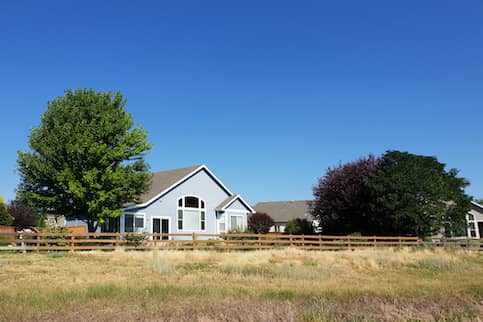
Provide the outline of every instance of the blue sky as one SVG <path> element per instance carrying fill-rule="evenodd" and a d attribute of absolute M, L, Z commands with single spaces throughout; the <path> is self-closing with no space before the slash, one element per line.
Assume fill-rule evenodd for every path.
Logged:
<path fill-rule="evenodd" d="M 128 109 L 149 134 L 149 140 L 155 145 L 148 158 L 153 171 L 205 163 L 235 192 L 242 194 L 250 202 L 311 198 L 312 187 L 327 168 L 371 153 L 380 154 L 389 148 L 436 156 L 447 165 L 461 170 L 460 174 L 470 180 L 469 194 L 483 198 L 483 1 L 434 1 L 222 1 L 13 1 L 0 3 L 0 106 L 2 113 L 0 167 L 0 195 L 12 200 L 19 179 L 15 173 L 17 150 L 26 149 L 30 129 L 38 124 L 49 99 L 62 95 L 66 88 L 89 88 L 122 92 L 128 100 Z"/>

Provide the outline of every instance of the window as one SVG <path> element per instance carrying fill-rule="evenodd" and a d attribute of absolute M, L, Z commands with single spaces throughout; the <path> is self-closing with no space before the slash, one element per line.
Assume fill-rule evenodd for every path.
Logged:
<path fill-rule="evenodd" d="M 238 215 L 231 214 L 230 217 L 230 229 L 233 230 L 244 230 L 243 215 Z"/>
<path fill-rule="evenodd" d="M 145 228 L 144 225 L 144 215 L 142 214 L 125 214 L 124 217 L 124 231 L 129 233 L 136 232 L 136 233 L 141 232 Z"/>
<path fill-rule="evenodd" d="M 202 230 L 206 230 L 206 215 L 205 202 L 197 197 L 193 196 L 186 196 L 178 199 L 178 230 L 197 231 Z"/>
<path fill-rule="evenodd" d="M 474 215 L 470 214 L 468 214 L 468 220 L 470 221 L 474 221 Z"/>

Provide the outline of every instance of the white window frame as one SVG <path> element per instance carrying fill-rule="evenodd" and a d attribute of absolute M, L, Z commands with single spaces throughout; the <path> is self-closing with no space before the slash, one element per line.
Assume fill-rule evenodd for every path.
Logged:
<path fill-rule="evenodd" d="M 203 232 L 207 231 L 207 205 L 205 200 L 197 195 L 192 194 L 188 195 L 184 195 L 176 199 L 176 204 L 177 208 L 176 213 L 176 227 L 177 231 L 182 232 Z M 184 228 L 184 218 L 185 220 L 184 212 L 185 210 L 194 211 L 198 211 L 199 221 L 199 229 L 189 230 Z M 198 198 L 198 208 L 185 207 L 185 197 L 194 197 Z M 179 213 L 180 209 L 183 213 L 183 228 L 179 230 Z M 204 229 L 201 229 L 203 220 L 202 221 L 201 214 L 204 211 Z M 179 206 L 179 200 L 182 200 L 182 207 Z M 201 201 L 204 205 L 204 208 L 201 208 Z"/>
<path fill-rule="evenodd" d="M 151 219 L 151 234 L 154 234 L 154 223 L 153 225 L 154 219 L 160 219 L 160 228 L 162 231 L 162 221 L 163 219 L 167 219 L 168 221 L 168 234 L 171 234 L 171 217 L 167 216 L 152 216 Z M 168 236 L 168 240 L 172 240 L 172 236 Z M 153 236 L 150 237 L 153 238 Z"/>
<path fill-rule="evenodd" d="M 242 217 L 242 225 L 243 225 L 242 229 L 243 231 L 247 229 L 247 220 L 248 212 L 243 210 L 226 210 L 225 215 L 225 229 L 226 231 L 230 231 L 234 229 L 231 225 L 231 217 Z"/>
<path fill-rule="evenodd" d="M 126 221 L 125 216 L 128 215 L 132 215 L 133 217 L 133 232 L 127 232 L 130 233 L 138 233 L 140 232 L 136 231 L 136 227 L 135 222 L 136 224 L 136 218 L 141 218 L 142 216 L 143 222 L 143 227 L 137 227 L 141 230 L 144 231 L 146 228 L 146 217 L 145 213 L 130 212 L 127 212 L 123 213 L 123 219 L 121 225 L 122 223 L 122 230 L 126 233 L 127 233 L 125 227 L 126 229 Z"/>
<path fill-rule="evenodd" d="M 475 215 L 473 214 L 467 214 L 467 224 L 468 222 L 467 234 L 468 238 L 473 238 L 478 239 L 482 237 L 481 235 L 482 231 L 481 233 L 479 230 L 478 220 L 477 220 Z M 474 237 L 470 234 L 474 231 L 475 232 L 475 236 Z M 470 216 L 472 216 L 472 218 L 470 221 Z M 472 226 L 473 228 L 473 229 L 471 228 Z"/>
<path fill-rule="evenodd" d="M 224 212 L 218 212 L 217 215 L 216 226 L 216 230 L 217 234 L 223 234 L 227 233 L 227 228 L 226 221 L 225 217 L 226 217 Z M 220 227 L 221 224 L 225 225 L 224 226 L 224 230 L 221 230 Z"/>

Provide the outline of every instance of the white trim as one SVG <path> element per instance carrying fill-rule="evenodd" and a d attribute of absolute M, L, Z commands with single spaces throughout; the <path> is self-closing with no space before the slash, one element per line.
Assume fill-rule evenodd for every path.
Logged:
<path fill-rule="evenodd" d="M 160 219 L 160 228 L 162 234 L 162 221 L 163 219 L 167 219 L 168 221 L 168 234 L 172 233 L 171 232 L 171 217 L 167 216 L 151 216 L 151 234 L 154 234 L 154 227 L 153 220 L 156 219 Z M 168 240 L 172 240 L 172 236 L 168 236 Z"/>
<path fill-rule="evenodd" d="M 483 205 L 478 203 L 474 201 L 471 201 L 472 204 L 479 207 L 479 208 L 483 209 Z"/>
<path fill-rule="evenodd" d="M 144 203 L 131 206 L 125 208 L 126 210 L 136 208 L 142 208 L 147 206 L 181 183 L 193 175 L 202 170 L 205 170 L 215 181 L 217 183 L 231 196 L 233 196 L 233 193 L 211 172 L 205 164 L 203 164 L 197 168 L 167 188 L 162 191 L 154 197 L 152 198 L 148 201 Z"/>
<path fill-rule="evenodd" d="M 241 213 L 246 214 L 251 213 L 246 210 L 232 209 L 228 209 L 224 212 L 227 213 L 225 212 L 229 212 L 232 213 L 230 212 Z"/>
<path fill-rule="evenodd" d="M 255 211 L 242 197 L 238 194 L 234 196 L 233 200 L 226 205 L 221 208 L 220 210 L 222 211 L 226 211 L 229 206 L 231 205 L 238 199 L 247 207 L 250 213 L 255 213 Z"/>

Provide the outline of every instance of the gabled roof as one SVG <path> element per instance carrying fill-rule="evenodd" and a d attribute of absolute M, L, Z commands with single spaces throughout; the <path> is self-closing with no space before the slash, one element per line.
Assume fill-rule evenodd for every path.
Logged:
<path fill-rule="evenodd" d="M 150 189 L 145 193 L 140 196 L 140 204 L 133 204 L 127 205 L 128 208 L 137 207 L 144 207 L 148 205 L 183 182 L 202 170 L 206 171 L 220 187 L 224 190 L 232 197 L 233 193 L 203 164 L 194 166 L 170 170 L 153 173 L 151 185 Z"/>
<path fill-rule="evenodd" d="M 477 207 L 481 209 L 482 211 L 483 209 L 483 205 L 474 201 L 471 201 L 472 205 Z"/>
<path fill-rule="evenodd" d="M 313 219 L 310 214 L 309 200 L 301 200 L 299 201 L 284 201 L 264 202 L 260 202 L 255 205 L 254 208 L 257 212 L 261 212 L 266 213 L 271 216 L 274 222 L 287 222 L 292 219 L 298 218 L 302 219 L 304 218 L 309 220 Z"/>
<path fill-rule="evenodd" d="M 227 208 L 237 200 L 238 200 L 249 210 L 253 213 L 256 211 L 247 203 L 245 201 L 240 195 L 233 195 L 227 198 L 216 207 L 216 211 L 223 211 L 227 210 Z"/>

